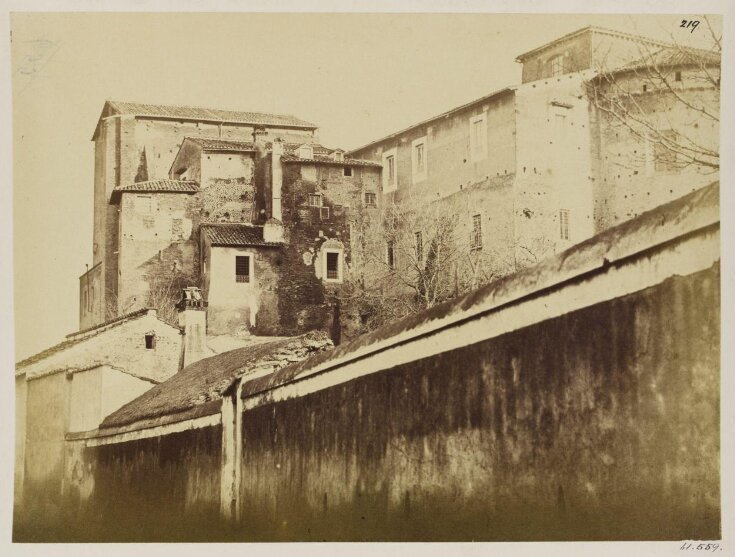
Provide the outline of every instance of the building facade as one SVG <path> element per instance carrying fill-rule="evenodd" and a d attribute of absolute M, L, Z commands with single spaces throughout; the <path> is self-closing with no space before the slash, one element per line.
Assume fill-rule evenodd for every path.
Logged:
<path fill-rule="evenodd" d="M 463 215 L 463 226 L 476 235 L 486 228 L 508 227 L 492 241 L 496 252 L 514 251 L 509 272 L 554 252 L 559 252 L 603 230 L 718 179 L 712 159 L 718 157 L 719 56 L 714 53 L 681 48 L 642 37 L 595 27 L 586 27 L 521 55 L 515 60 L 522 64 L 522 83 L 508 87 L 349 152 L 353 156 L 383 163 L 382 187 L 387 202 L 421 198 L 431 202 L 502 176 L 512 177 L 511 200 L 494 208 Z M 648 127 L 657 131 L 647 141 L 604 109 L 599 96 L 610 93 L 639 99 Z M 661 162 L 660 152 L 665 150 L 667 134 L 686 138 L 673 155 L 680 164 Z M 700 147 L 711 158 L 686 156 L 690 142 Z M 710 112 L 702 117 L 701 106 Z"/>
<path fill-rule="evenodd" d="M 82 328 L 148 305 L 161 308 L 162 316 L 175 320 L 174 305 L 182 288 L 199 285 L 210 303 L 207 311 L 213 335 L 237 333 L 292 335 L 314 328 L 332 328 L 337 310 L 334 298 L 350 267 L 349 220 L 368 195 L 378 194 L 380 164 L 346 158 L 342 150 L 325 148 L 316 142 L 316 126 L 292 117 L 191 108 L 107 102 L 93 137 L 96 151 L 94 256 L 92 268 L 80 278 L 80 324 Z"/>

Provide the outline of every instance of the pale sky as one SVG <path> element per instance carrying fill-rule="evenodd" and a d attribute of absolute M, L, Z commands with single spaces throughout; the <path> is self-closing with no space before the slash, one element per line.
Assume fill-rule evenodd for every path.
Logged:
<path fill-rule="evenodd" d="M 350 149 L 521 80 L 516 56 L 574 30 L 591 24 L 667 40 L 673 32 L 682 42 L 703 40 L 706 31 L 702 25 L 696 34 L 677 32 L 682 16 L 526 15 L 199 14 L 37 14 L 15 14 L 12 20 L 12 48 L 15 324 L 16 328 L 16 361 L 63 340 L 63 336 L 78 329 L 78 279 L 92 259 L 93 130 L 105 99 L 292 114 L 319 125 L 322 144 Z"/>

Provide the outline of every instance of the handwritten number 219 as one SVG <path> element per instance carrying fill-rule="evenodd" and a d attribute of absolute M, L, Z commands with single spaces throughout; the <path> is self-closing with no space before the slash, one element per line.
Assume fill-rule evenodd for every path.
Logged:
<path fill-rule="evenodd" d="M 693 33 L 695 29 L 696 29 L 700 22 L 699 20 L 686 20 L 686 19 L 681 21 L 680 28 L 691 28 L 691 33 Z"/>

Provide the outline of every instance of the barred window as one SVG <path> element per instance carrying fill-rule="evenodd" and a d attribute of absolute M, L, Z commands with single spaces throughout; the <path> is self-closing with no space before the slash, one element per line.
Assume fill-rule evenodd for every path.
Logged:
<path fill-rule="evenodd" d="M 325 252 L 324 267 L 324 278 L 329 282 L 342 282 L 342 251 L 337 249 L 332 250 L 328 250 Z"/>
<path fill-rule="evenodd" d="M 250 256 L 236 256 L 235 265 L 236 269 L 236 282 L 243 283 L 249 283 L 251 278 L 250 275 Z"/>
<path fill-rule="evenodd" d="M 472 249 L 482 249 L 482 229 L 481 214 L 476 214 L 472 216 L 471 248 Z"/>
<path fill-rule="evenodd" d="M 569 240 L 569 209 L 560 209 L 559 213 L 560 231 L 560 238 L 563 240 Z"/>
<path fill-rule="evenodd" d="M 366 192 L 365 195 L 365 205 L 371 207 L 375 207 L 376 205 L 376 194 L 371 192 Z"/>

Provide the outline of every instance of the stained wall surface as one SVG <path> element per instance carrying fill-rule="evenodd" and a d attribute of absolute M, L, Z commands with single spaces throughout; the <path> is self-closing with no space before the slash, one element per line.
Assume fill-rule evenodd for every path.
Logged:
<path fill-rule="evenodd" d="M 248 410 L 242 415 L 242 530 L 246 539 L 313 540 L 714 539 L 719 538 L 719 345 L 719 267 L 692 275 L 670 278 L 660 285 L 432 358 L 421 359 L 307 395 Z"/>

